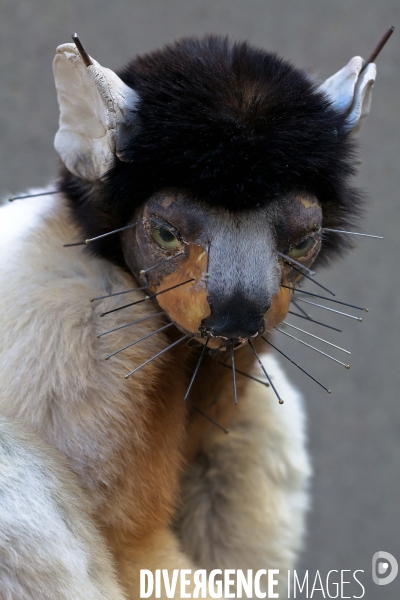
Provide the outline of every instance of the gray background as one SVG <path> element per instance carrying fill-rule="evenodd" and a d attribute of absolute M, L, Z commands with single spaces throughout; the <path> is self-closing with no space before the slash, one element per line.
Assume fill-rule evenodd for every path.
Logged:
<path fill-rule="evenodd" d="M 319 275 L 320 280 L 336 291 L 339 298 L 370 307 L 362 323 L 339 317 L 325 320 L 343 326 L 343 334 L 323 330 L 328 338 L 354 351 L 349 372 L 276 333 L 275 342 L 335 391 L 330 397 L 289 364 L 287 370 L 307 398 L 310 445 L 315 473 L 312 490 L 313 503 L 308 522 L 308 536 L 298 569 L 320 570 L 325 575 L 331 569 L 364 569 L 360 577 L 366 587 L 366 598 L 391 600 L 400 597 L 400 579 L 387 586 L 374 586 L 371 577 L 371 556 L 378 550 L 390 551 L 400 561 L 400 515 L 399 490 L 400 436 L 399 383 L 398 304 L 400 247 L 398 191 L 400 187 L 397 165 L 399 154 L 399 29 L 378 59 L 378 80 L 374 93 L 372 113 L 360 139 L 362 163 L 357 182 L 369 195 L 368 211 L 363 225 L 364 231 L 386 236 L 384 241 L 360 239 L 351 255 Z M 57 125 L 58 113 L 50 63 L 57 45 L 69 41 L 71 33 L 77 30 L 89 52 L 104 66 L 117 68 L 136 53 L 149 50 L 182 35 L 221 33 L 276 51 L 299 66 L 307 67 L 324 78 L 337 70 L 357 53 L 367 57 L 388 25 L 399 25 L 399 3 L 395 0 L 241 0 L 83 0 L 79 1 L 43 0 L 29 1 L 1 0 L 0 105 L 0 193 L 18 192 L 28 186 L 43 185 L 56 174 L 57 157 L 52 144 Z M 315 308 L 312 313 L 315 318 L 327 316 Z M 292 317 L 291 322 L 301 327 L 304 322 Z M 307 285 L 308 290 L 318 292 L 313 286 Z M 353 593 L 348 585 L 345 596 Z M 358 585 L 353 594 L 361 595 Z"/>

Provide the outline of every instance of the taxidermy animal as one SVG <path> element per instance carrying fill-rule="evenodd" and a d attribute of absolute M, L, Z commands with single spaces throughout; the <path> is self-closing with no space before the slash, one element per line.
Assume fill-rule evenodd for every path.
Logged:
<path fill-rule="evenodd" d="M 87 54 L 78 39 L 57 49 L 54 67 L 61 121 L 54 143 L 63 163 L 56 186 L 32 191 L 25 200 L 1 207 L 0 325 L 2 358 L 0 362 L 0 599 L 139 599 L 139 570 L 173 569 L 279 569 L 279 597 L 284 598 L 286 577 L 302 544 L 310 467 L 305 445 L 304 412 L 301 399 L 282 371 L 271 345 L 271 331 L 286 318 L 298 281 L 310 275 L 311 265 L 324 262 L 347 249 L 349 236 L 339 232 L 353 227 L 361 205 L 360 195 L 350 186 L 354 157 L 353 135 L 368 112 L 376 65 L 357 56 L 319 87 L 302 71 L 273 54 L 218 37 L 183 40 L 133 60 L 118 74 L 101 66 Z M 329 292 L 313 286 L 312 291 L 329 298 Z M 266 591 L 267 576 L 259 584 Z"/>

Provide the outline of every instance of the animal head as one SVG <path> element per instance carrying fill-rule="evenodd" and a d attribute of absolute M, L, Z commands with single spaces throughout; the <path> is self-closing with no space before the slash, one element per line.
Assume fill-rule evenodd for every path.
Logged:
<path fill-rule="evenodd" d="M 183 333 L 192 335 L 213 348 L 236 347 L 267 332 L 286 317 L 295 284 L 310 271 L 311 264 L 328 259 L 348 246 L 347 237 L 327 230 L 347 230 L 355 221 L 360 211 L 360 196 L 348 183 L 353 171 L 353 135 L 368 113 L 376 69 L 358 57 L 318 87 L 306 74 L 275 55 L 218 37 L 186 39 L 131 61 L 119 74 L 102 67 L 87 54 L 79 42 L 58 47 L 54 67 L 61 116 L 55 144 L 65 166 L 61 179 L 61 189 L 67 194 L 74 214 L 85 235 L 94 251 L 129 270 Z"/>

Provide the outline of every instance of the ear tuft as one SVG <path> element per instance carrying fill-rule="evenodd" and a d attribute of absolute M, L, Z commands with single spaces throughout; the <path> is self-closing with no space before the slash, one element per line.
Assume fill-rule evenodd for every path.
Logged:
<path fill-rule="evenodd" d="M 104 175 L 111 166 L 115 155 L 119 156 L 121 140 L 124 131 L 132 124 L 135 104 L 139 101 L 136 92 L 124 84 L 120 78 L 110 69 L 104 68 L 91 58 L 92 64 L 86 67 L 75 44 L 64 44 L 59 46 L 53 63 L 53 67 L 60 111 L 59 129 L 55 138 L 55 146 L 68 170 L 82 179 L 89 181 L 93 181 Z"/>
<path fill-rule="evenodd" d="M 338 111 L 346 115 L 346 122 L 349 132 L 353 134 L 359 131 L 366 117 L 369 113 L 371 104 L 371 93 L 376 77 L 376 64 L 370 63 L 364 69 L 364 60 L 358 56 L 352 58 L 347 65 L 319 86 L 318 91 L 324 92 Z"/>

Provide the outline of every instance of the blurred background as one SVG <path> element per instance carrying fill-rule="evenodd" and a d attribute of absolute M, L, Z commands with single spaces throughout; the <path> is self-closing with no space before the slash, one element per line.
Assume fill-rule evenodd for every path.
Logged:
<path fill-rule="evenodd" d="M 398 196 L 400 185 L 399 167 L 400 29 L 398 0 L 336 0 L 330 3 L 319 0 L 33 0 L 0 0 L 0 193 L 4 195 L 47 184 L 57 173 L 58 158 L 52 144 L 59 118 L 51 67 L 56 45 L 71 41 L 70 35 L 77 30 L 88 52 L 104 66 L 117 69 L 136 53 L 145 52 L 181 36 L 220 33 L 274 51 L 324 79 L 339 69 L 355 54 L 367 58 L 389 24 L 399 27 L 377 60 L 378 72 L 371 114 L 359 138 L 362 163 L 355 183 L 368 194 L 368 209 L 362 225 L 364 232 L 384 236 L 384 240 L 354 238 L 356 247 L 345 259 L 319 274 L 319 280 L 337 293 L 338 299 L 370 308 L 369 314 L 361 313 L 363 323 L 302 304 L 313 317 L 342 329 L 342 333 L 319 328 L 314 329 L 296 316 L 287 320 L 352 351 L 350 371 L 276 332 L 275 343 L 334 391 L 330 396 L 288 363 L 283 366 L 304 395 L 308 414 L 309 444 L 313 462 L 312 507 L 308 517 L 308 532 L 298 570 L 320 571 L 324 578 L 330 569 L 365 570 L 359 575 L 369 600 L 397 600 L 400 596 L 400 576 L 388 586 L 377 586 L 371 582 L 371 561 L 374 553 L 383 549 L 400 559 L 400 427 L 399 306 L 400 202 Z M 360 587 L 345 586 L 344 596 L 360 595 Z M 342 361 L 341 355 L 326 347 L 319 346 Z M 308 283 L 305 289 L 319 294 L 319 290 Z M 342 309 L 354 315 L 358 311 Z"/>

